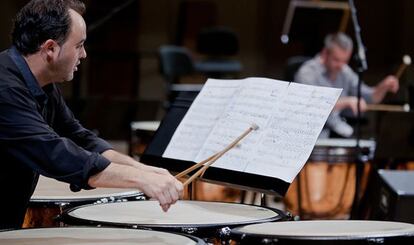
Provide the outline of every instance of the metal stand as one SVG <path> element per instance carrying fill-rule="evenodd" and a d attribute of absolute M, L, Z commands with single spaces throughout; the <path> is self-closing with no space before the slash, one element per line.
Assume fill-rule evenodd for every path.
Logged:
<path fill-rule="evenodd" d="M 187 187 L 188 200 L 194 200 L 195 194 L 195 188 L 196 190 L 195 182 L 197 181 L 192 181 Z"/>
<path fill-rule="evenodd" d="M 266 199 L 266 195 L 264 193 L 260 193 L 261 196 L 259 197 L 261 198 L 260 201 L 261 204 L 259 204 L 263 207 L 266 207 L 267 205 Z"/>
<path fill-rule="evenodd" d="M 364 163 L 361 158 L 360 138 L 361 110 L 360 106 L 361 96 L 362 75 L 368 68 L 367 62 L 365 54 L 365 48 L 362 42 L 361 34 L 361 30 L 358 22 L 355 5 L 353 0 L 349 0 L 349 4 L 351 12 L 352 20 L 354 27 L 356 41 L 357 47 L 357 53 L 355 57 L 357 61 L 358 65 L 357 74 L 358 72 L 358 78 L 357 101 L 357 111 L 356 134 L 356 160 L 355 158 L 356 166 L 356 171 L 355 192 L 354 199 L 352 207 L 351 215 L 351 219 L 357 219 L 358 215 L 360 192 L 360 185 L 364 167 Z"/>

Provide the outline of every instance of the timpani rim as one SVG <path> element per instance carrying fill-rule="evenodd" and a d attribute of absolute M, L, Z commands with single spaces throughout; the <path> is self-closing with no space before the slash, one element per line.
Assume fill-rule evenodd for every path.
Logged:
<path fill-rule="evenodd" d="M 180 237 L 185 237 L 195 242 L 195 244 L 206 244 L 201 238 L 191 235 L 183 233 L 173 232 L 169 232 L 157 230 L 139 229 L 133 229 L 118 227 L 102 227 L 80 226 L 72 226 L 70 227 L 35 227 L 20 229 L 10 229 L 0 230 L 0 242 L 2 239 L 2 234 L 10 233 L 14 233 L 27 232 L 35 230 L 45 231 L 58 230 L 83 230 L 104 231 L 106 232 L 110 230 L 126 232 L 132 234 L 135 232 L 149 233 L 156 234 L 156 233 L 161 234 L 174 235 Z"/>
<path fill-rule="evenodd" d="M 220 223 L 208 223 L 174 224 L 167 224 L 159 223 L 155 224 L 147 223 L 127 222 L 121 223 L 122 222 L 117 222 L 94 220 L 89 219 L 75 216 L 70 214 L 74 211 L 84 208 L 88 208 L 92 206 L 113 205 L 119 204 L 120 205 L 124 205 L 128 203 L 137 203 L 154 202 L 158 207 L 158 201 L 150 200 L 145 200 L 141 201 L 136 201 L 113 203 L 92 204 L 88 204 L 75 207 L 69 209 L 63 213 L 63 222 L 68 221 L 68 224 L 78 224 L 82 221 L 81 225 L 98 225 L 104 227 L 125 227 L 137 229 L 143 229 L 150 228 L 162 230 L 165 229 L 171 229 L 192 228 L 196 227 L 201 229 L 205 228 L 228 227 L 232 227 L 246 225 L 250 225 L 259 223 L 280 221 L 289 216 L 280 210 L 273 208 L 269 207 L 265 207 L 257 205 L 235 203 L 229 202 L 211 201 L 181 200 L 177 201 L 176 205 L 180 203 L 209 203 L 229 205 L 236 206 L 240 206 L 253 207 L 265 209 L 273 212 L 275 214 L 273 216 L 266 218 L 251 220 L 232 222 Z"/>
<path fill-rule="evenodd" d="M 130 198 L 136 196 L 144 196 L 143 192 L 139 191 L 125 191 L 123 192 L 119 191 L 121 192 L 116 192 L 112 193 L 108 192 L 107 195 L 103 194 L 97 194 L 81 196 L 44 196 L 46 195 L 33 196 L 31 197 L 30 202 L 37 202 L 41 203 L 54 202 L 66 202 L 64 201 L 71 202 L 79 202 L 90 201 L 94 200 L 98 201 L 102 199 L 109 198 L 115 198 L 115 200 L 119 198 Z M 118 190 L 122 190 L 121 188 Z"/>
<path fill-rule="evenodd" d="M 253 238 L 270 238 L 268 239 L 276 238 L 294 240 L 357 240 L 366 239 L 387 238 L 399 236 L 409 237 L 414 239 L 414 225 L 409 223 L 393 221 L 365 220 L 307 220 L 303 221 L 291 221 L 279 222 L 265 223 L 255 224 L 233 228 L 231 232 L 231 237 L 236 239 L 247 236 Z M 306 234 L 306 235 L 298 233 L 292 234 L 269 234 L 257 232 L 254 233 L 250 231 L 243 230 L 250 226 L 256 226 L 256 228 L 260 228 L 260 226 L 271 225 L 276 225 L 274 226 L 282 225 L 286 226 L 295 223 L 323 223 L 327 224 L 332 223 L 344 223 L 343 225 L 355 223 L 376 224 L 383 223 L 404 225 L 408 227 L 403 230 L 394 230 L 382 231 L 384 230 L 376 231 L 366 232 L 366 234 L 351 234 L 347 235 L 343 234 L 331 234 L 327 235 L 313 234 L 312 235 Z"/>

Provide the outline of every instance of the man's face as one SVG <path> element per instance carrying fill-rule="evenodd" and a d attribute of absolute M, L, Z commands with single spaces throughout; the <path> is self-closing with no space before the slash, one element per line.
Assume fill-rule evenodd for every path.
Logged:
<path fill-rule="evenodd" d="M 68 81 L 72 80 L 74 76 L 74 72 L 78 70 L 77 66 L 80 64 L 80 60 L 86 57 L 86 52 L 84 48 L 84 43 L 86 39 L 86 25 L 81 15 L 70 9 L 69 12 L 71 19 L 71 25 L 68 37 L 65 42 L 61 46 L 57 57 L 51 68 L 53 72 L 56 82 L 61 82 Z"/>
<path fill-rule="evenodd" d="M 348 63 L 352 53 L 352 50 L 346 50 L 336 45 L 335 45 L 329 49 L 324 49 L 324 51 L 322 57 L 329 74 L 333 75 L 337 75 L 342 69 Z"/>

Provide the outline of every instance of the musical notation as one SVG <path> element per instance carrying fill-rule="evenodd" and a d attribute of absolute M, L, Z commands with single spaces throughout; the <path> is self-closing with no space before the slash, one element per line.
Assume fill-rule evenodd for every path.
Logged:
<path fill-rule="evenodd" d="M 233 149 L 225 154 L 211 166 L 215 167 L 279 178 L 291 182 L 303 166 L 309 156 L 326 120 L 341 92 L 341 89 L 320 87 L 287 82 L 263 78 L 250 78 L 239 80 L 219 80 L 209 79 L 200 94 L 196 99 L 177 129 L 163 156 L 173 158 L 198 162 L 223 149 L 253 123 L 258 125 L 260 129 L 251 133 Z"/>

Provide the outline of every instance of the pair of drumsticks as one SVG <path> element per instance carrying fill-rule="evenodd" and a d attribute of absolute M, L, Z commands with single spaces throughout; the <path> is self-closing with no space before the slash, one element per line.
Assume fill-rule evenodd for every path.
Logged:
<path fill-rule="evenodd" d="M 403 106 L 394 105 L 374 104 L 371 104 L 367 105 L 367 110 L 375 111 L 409 111 L 409 107 L 408 104 Z M 404 55 L 402 59 L 402 62 L 399 67 L 395 75 L 396 79 L 400 79 L 406 68 L 410 65 L 412 61 L 410 56 L 408 55 Z"/>
<path fill-rule="evenodd" d="M 239 142 L 251 132 L 258 129 L 258 125 L 254 124 L 253 124 L 237 138 L 221 151 L 218 152 L 214 154 L 202 161 L 183 171 L 176 175 L 174 176 L 177 178 L 183 177 L 185 175 L 198 168 L 201 168 L 182 184 L 185 186 L 188 185 L 198 177 L 202 177 L 205 171 L 215 162 L 227 152 L 231 149 L 235 147 Z"/>

